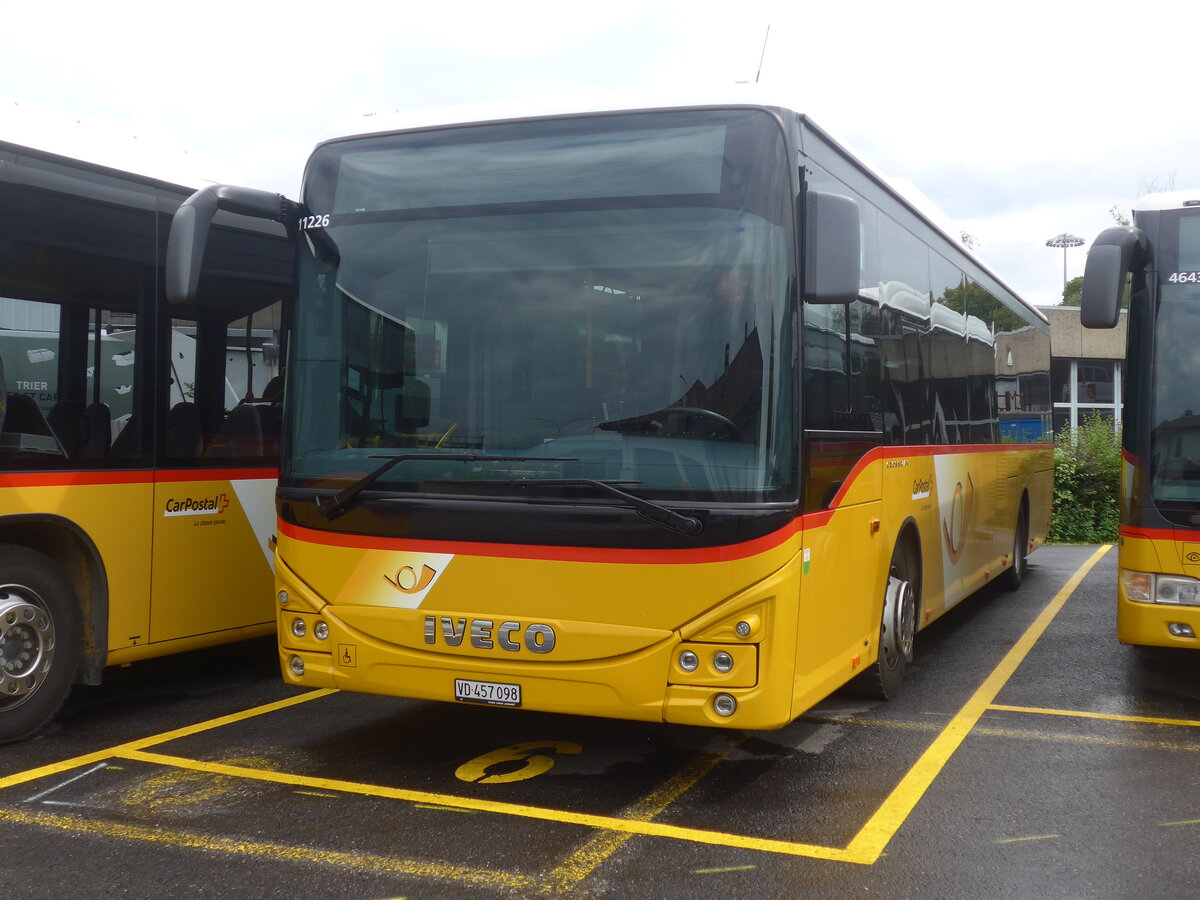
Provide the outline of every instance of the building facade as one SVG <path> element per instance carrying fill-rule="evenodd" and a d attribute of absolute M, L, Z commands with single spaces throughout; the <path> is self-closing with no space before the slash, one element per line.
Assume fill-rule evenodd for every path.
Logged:
<path fill-rule="evenodd" d="M 1051 386 L 1053 405 L 1053 423 L 1056 434 L 1065 426 L 1078 427 L 1092 414 L 1097 414 L 1113 422 L 1117 428 L 1122 420 L 1122 387 L 1126 342 L 1127 312 L 1122 309 L 1117 327 L 1110 330 L 1082 328 L 1079 307 L 1053 306 L 1041 308 L 1051 324 Z"/>

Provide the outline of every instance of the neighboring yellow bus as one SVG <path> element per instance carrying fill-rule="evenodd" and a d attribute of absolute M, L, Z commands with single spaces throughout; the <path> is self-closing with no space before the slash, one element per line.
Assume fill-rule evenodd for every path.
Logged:
<path fill-rule="evenodd" d="M 408 697 L 656 721 L 749 728 L 780 727 L 851 679 L 879 697 L 897 692 L 918 630 L 990 580 L 1019 584 L 1029 552 L 1045 538 L 1052 481 L 1048 324 L 967 251 L 805 117 L 781 107 L 738 104 L 582 113 L 406 129 L 326 141 L 307 167 L 302 205 L 249 189 L 210 188 L 190 201 L 173 228 L 167 289 L 186 298 L 209 211 L 222 207 L 295 224 L 299 231 L 295 336 L 291 349 L 278 511 L 277 579 L 281 665 L 289 683 Z"/>
<path fill-rule="evenodd" d="M 270 632 L 274 626 L 271 538 L 278 449 L 278 393 L 283 309 L 291 288 L 292 251 L 280 232 L 216 229 L 211 267 L 194 302 L 169 310 L 163 297 L 161 263 L 171 216 L 190 190 L 0 142 L 0 517 L 0 742 L 28 737 L 54 716 L 74 682 L 97 683 L 105 667 Z"/>
<path fill-rule="evenodd" d="M 1095 328 L 1114 328 L 1128 277 L 1131 273 L 1122 439 L 1123 451 L 1118 591 L 1116 624 L 1119 641 L 1136 645 L 1200 649 L 1200 393 L 1197 389 L 1197 341 L 1200 337 L 1200 190 L 1146 195 L 1137 201 L 1132 225 L 1109 228 L 1094 241 L 1086 263 L 1081 309 L 1083 325 Z"/>

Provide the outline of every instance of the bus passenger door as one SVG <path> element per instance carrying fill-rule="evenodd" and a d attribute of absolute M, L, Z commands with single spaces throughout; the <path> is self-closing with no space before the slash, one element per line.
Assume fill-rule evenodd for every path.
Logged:
<path fill-rule="evenodd" d="M 163 465 L 156 474 L 151 635 L 154 642 L 193 637 L 273 622 L 273 559 L 268 542 L 274 528 L 274 492 L 277 476 L 276 422 L 280 395 L 272 329 L 247 328 L 244 320 L 231 324 L 173 319 L 170 337 L 169 395 L 160 436 Z"/>
<path fill-rule="evenodd" d="M 872 459 L 882 442 L 880 323 L 877 304 L 859 299 L 847 305 L 804 305 L 803 310 L 804 509 L 816 526 L 804 532 L 800 630 L 797 651 L 797 678 L 801 692 L 814 685 L 827 692 L 829 684 L 843 680 L 851 659 L 862 654 L 864 639 L 873 640 L 878 636 L 883 598 L 882 558 L 892 551 L 881 547 L 882 462 Z"/>

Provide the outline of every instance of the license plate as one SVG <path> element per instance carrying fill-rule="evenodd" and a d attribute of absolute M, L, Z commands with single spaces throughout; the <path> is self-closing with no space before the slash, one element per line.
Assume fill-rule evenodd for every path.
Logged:
<path fill-rule="evenodd" d="M 491 705 L 510 706 L 521 706 L 521 686 L 516 684 L 497 683 L 462 679 L 455 679 L 454 684 L 455 699 L 461 701 Z"/>

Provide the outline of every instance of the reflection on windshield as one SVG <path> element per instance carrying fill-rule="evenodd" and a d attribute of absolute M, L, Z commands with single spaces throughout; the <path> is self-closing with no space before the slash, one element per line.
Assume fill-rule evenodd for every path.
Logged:
<path fill-rule="evenodd" d="M 588 480 L 620 483 L 641 497 L 753 502 L 795 497 L 793 324 L 787 291 L 792 280 L 791 177 L 778 122 L 759 110 L 714 110 L 554 119 L 376 136 L 332 143 L 317 150 L 306 177 L 306 204 L 328 214 L 328 225 L 309 234 L 300 280 L 289 388 L 294 401 L 284 482 L 342 489 L 380 464 L 371 456 L 404 455 L 377 481 L 379 487 L 504 497 L 521 496 L 521 482 L 575 484 Z"/>
<path fill-rule="evenodd" d="M 500 220 L 473 219 L 343 225 L 328 230 L 341 258 L 334 264 L 314 245 L 307 284 L 320 290 L 300 315 L 296 389 L 305 400 L 295 436 L 292 475 L 309 478 L 367 471 L 366 455 L 389 448 L 534 457 L 490 464 L 415 460 L 388 474 L 397 481 L 557 478 L 617 479 L 684 496 L 758 496 L 785 487 L 793 467 L 786 447 L 772 453 L 771 417 L 764 407 L 784 394 L 778 387 L 787 277 L 782 229 L 729 209 L 552 214 Z"/>
<path fill-rule="evenodd" d="M 1200 357 L 1195 350 L 1200 334 L 1200 291 L 1190 285 L 1163 285 L 1156 323 L 1156 369 L 1153 380 L 1154 402 L 1152 441 L 1152 492 L 1156 501 L 1167 506 L 1183 505 L 1185 509 L 1200 510 L 1200 394 L 1196 391 L 1200 380 Z"/>

